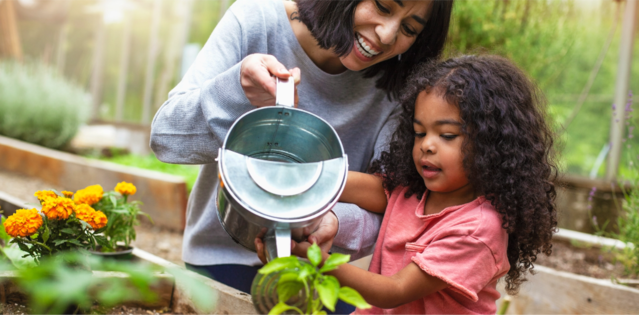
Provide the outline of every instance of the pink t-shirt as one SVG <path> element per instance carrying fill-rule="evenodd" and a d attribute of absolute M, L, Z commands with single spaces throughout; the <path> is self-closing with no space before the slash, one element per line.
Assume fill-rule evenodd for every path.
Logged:
<path fill-rule="evenodd" d="M 425 194 L 421 201 L 414 196 L 407 198 L 403 197 L 407 188 L 401 187 L 394 190 L 390 196 L 370 266 L 369 271 L 390 277 L 414 261 L 424 272 L 441 279 L 450 285 L 448 288 L 393 309 L 383 309 L 375 307 L 366 310 L 356 309 L 355 314 L 480 314 L 496 313 L 496 300 L 501 296 L 496 289 L 497 280 L 506 274 L 510 267 L 507 256 L 508 233 L 501 227 L 502 221 L 500 215 L 484 197 L 480 197 L 469 203 L 447 208 L 436 214 L 424 215 Z"/>

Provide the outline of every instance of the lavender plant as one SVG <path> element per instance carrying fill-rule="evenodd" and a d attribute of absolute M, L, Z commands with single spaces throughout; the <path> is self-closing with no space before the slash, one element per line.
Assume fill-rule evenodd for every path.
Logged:
<path fill-rule="evenodd" d="M 0 135 L 56 149 L 61 148 L 71 140 L 81 124 L 87 121 L 90 108 L 91 108 L 90 97 L 82 88 L 70 82 L 56 71 L 41 64 L 33 63 L 21 63 L 4 61 L 0 63 Z"/>
<path fill-rule="evenodd" d="M 593 224 L 597 230 L 597 234 L 617 239 L 625 243 L 625 248 L 620 249 L 615 247 L 603 249 L 614 252 L 615 260 L 623 264 L 626 274 L 631 275 L 639 275 L 639 169 L 636 162 L 639 158 L 636 152 L 628 142 L 625 147 L 627 156 L 629 156 L 627 168 L 622 177 L 620 183 L 624 198 L 621 208 L 622 209 L 616 221 L 618 232 L 608 231 L 605 228 L 608 222 L 603 223 L 602 227 L 598 226 L 597 218 L 593 216 Z M 625 108 L 626 114 L 625 122 L 616 122 L 625 124 L 627 133 L 624 139 L 624 144 L 629 139 L 633 138 L 634 125 L 632 121 L 632 92 L 630 92 L 628 101 Z M 589 198 L 589 203 L 594 193 L 594 187 Z M 617 109 L 613 104 L 613 111 Z"/>

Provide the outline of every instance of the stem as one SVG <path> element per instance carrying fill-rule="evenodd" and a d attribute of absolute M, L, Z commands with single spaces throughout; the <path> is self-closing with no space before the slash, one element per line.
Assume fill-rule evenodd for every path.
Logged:
<path fill-rule="evenodd" d="M 40 242 L 36 241 L 30 241 L 34 244 L 40 245 L 41 246 L 45 248 L 51 252 L 52 250 L 46 245 Z"/>
<path fill-rule="evenodd" d="M 508 309 L 511 301 L 511 299 L 510 295 L 508 295 L 504 297 L 504 298 L 497 313 L 499 315 L 504 315 Z"/>

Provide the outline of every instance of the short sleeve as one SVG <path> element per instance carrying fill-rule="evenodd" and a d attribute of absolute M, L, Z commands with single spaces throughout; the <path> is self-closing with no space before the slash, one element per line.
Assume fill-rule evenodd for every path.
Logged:
<path fill-rule="evenodd" d="M 450 285 L 452 289 L 459 292 L 475 302 L 478 300 L 478 293 L 495 278 L 498 272 L 498 268 L 492 252 L 488 246 L 481 241 L 471 236 L 449 236 L 431 243 L 421 252 L 412 257 L 412 261 L 417 264 L 420 268 L 430 275 L 441 279 Z"/>

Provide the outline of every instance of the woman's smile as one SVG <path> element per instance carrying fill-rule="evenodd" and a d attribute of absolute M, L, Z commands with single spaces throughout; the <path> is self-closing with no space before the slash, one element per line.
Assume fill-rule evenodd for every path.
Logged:
<path fill-rule="evenodd" d="M 356 50 L 364 57 L 368 59 L 373 59 L 377 55 L 378 55 L 382 52 L 379 48 L 364 37 L 358 33 L 356 33 L 356 37 L 355 46 Z"/>

